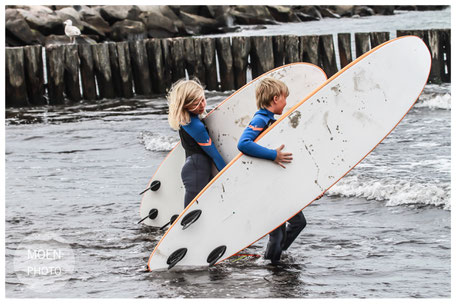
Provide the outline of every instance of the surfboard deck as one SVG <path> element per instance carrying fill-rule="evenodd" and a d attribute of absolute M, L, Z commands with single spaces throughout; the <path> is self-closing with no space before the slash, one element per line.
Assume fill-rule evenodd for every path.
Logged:
<path fill-rule="evenodd" d="M 256 140 L 260 144 L 271 149 L 285 143 L 285 150 L 293 153 L 293 162 L 284 169 L 270 161 L 239 154 L 207 185 L 167 231 L 155 248 L 149 259 L 148 270 L 165 270 L 174 265 L 175 270 L 212 265 L 220 262 L 252 244 L 281 225 L 307 206 L 336 183 L 369 154 L 399 123 L 417 100 L 427 82 L 430 70 L 431 59 L 429 51 L 421 39 L 413 36 L 405 36 L 387 42 L 366 53 L 337 73 L 321 86 L 283 115 Z M 195 209 L 201 212 L 199 219 L 183 231 L 181 223 Z"/>
<path fill-rule="evenodd" d="M 257 82 L 262 78 L 270 76 L 291 84 L 289 100 L 286 110 L 290 108 L 328 79 L 322 69 L 314 65 L 306 63 L 294 63 L 277 68 L 258 77 L 231 95 L 210 112 L 204 120 L 208 128 L 210 136 L 221 155 L 228 164 L 239 152 L 237 148 L 238 139 L 254 114 L 257 110 L 255 104 L 255 90 Z M 185 189 L 181 179 L 181 170 L 185 161 L 185 153 L 180 141 L 166 157 L 144 189 L 150 189 L 152 183 L 159 184 L 154 190 L 146 190 L 142 196 L 140 208 L 140 219 L 145 219 L 142 223 L 156 227 L 162 227 L 168 223 L 173 216 L 177 217 L 184 209 L 184 201 Z M 153 218 L 148 218 L 149 213 L 155 209 Z M 215 176 L 217 172 L 214 168 Z"/>

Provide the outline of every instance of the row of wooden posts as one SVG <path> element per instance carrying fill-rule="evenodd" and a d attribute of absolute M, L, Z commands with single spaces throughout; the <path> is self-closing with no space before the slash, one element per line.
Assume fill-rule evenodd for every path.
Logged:
<path fill-rule="evenodd" d="M 172 83 L 181 78 L 196 76 L 208 90 L 219 90 L 224 91 L 238 89 L 248 81 L 247 70 L 251 68 L 251 77 L 254 78 L 276 67 L 293 62 L 309 62 L 320 66 L 329 78 L 339 70 L 336 60 L 337 52 L 341 69 L 354 59 L 378 45 L 390 39 L 390 32 L 354 33 L 355 54 L 352 54 L 352 35 L 348 33 L 338 34 L 336 46 L 333 35 L 228 37 L 208 38 L 182 38 L 150 39 L 128 42 L 50 46 L 44 49 L 45 55 L 45 66 L 43 62 L 43 47 L 37 46 L 6 48 L 6 107 L 17 107 L 49 104 L 54 105 L 89 100 L 117 98 L 130 98 L 136 95 L 148 96 L 165 93 Z M 397 31 L 397 36 L 416 35 L 423 39 L 431 51 L 432 59 L 431 82 L 450 82 L 451 70 L 450 30 L 437 30 Z"/>

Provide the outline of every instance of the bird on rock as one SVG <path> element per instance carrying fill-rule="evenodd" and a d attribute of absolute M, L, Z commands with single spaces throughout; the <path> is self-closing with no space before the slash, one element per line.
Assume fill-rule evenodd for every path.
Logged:
<path fill-rule="evenodd" d="M 70 37 L 72 44 L 76 43 L 75 42 L 75 37 L 81 35 L 80 29 L 72 25 L 72 21 L 69 19 L 64 22 L 65 26 L 65 32 L 66 36 Z"/>

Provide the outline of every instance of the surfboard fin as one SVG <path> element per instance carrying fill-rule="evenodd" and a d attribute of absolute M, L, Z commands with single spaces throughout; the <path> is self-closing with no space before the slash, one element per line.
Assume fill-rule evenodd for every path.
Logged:
<path fill-rule="evenodd" d="M 157 180 L 156 180 L 151 183 L 150 187 L 141 192 L 140 195 L 144 194 L 145 192 L 149 190 L 153 191 L 157 191 L 160 187 L 161 186 L 161 182 Z"/>
<path fill-rule="evenodd" d="M 187 252 L 187 248 L 180 248 L 172 253 L 167 259 L 168 269 L 169 270 L 174 267 L 177 263 L 183 259 Z"/>
<path fill-rule="evenodd" d="M 184 217 L 181 222 L 182 228 L 184 230 L 190 226 L 192 224 L 197 221 L 200 216 L 202 212 L 202 211 L 198 209 L 193 211 L 192 211 L 186 215 Z"/>
<path fill-rule="evenodd" d="M 213 266 L 224 254 L 226 250 L 227 247 L 223 245 L 214 249 L 209 255 L 207 259 L 208 264 L 209 262 L 209 267 Z"/>
<path fill-rule="evenodd" d="M 152 220 L 156 218 L 158 214 L 158 210 L 154 208 L 150 210 L 148 215 L 139 221 L 138 224 L 142 223 L 142 222 L 148 218 Z"/>
<path fill-rule="evenodd" d="M 170 221 L 160 228 L 160 230 L 162 230 L 168 226 L 168 225 L 172 225 L 177 218 L 179 216 L 176 214 L 172 216 L 170 220 Z"/>

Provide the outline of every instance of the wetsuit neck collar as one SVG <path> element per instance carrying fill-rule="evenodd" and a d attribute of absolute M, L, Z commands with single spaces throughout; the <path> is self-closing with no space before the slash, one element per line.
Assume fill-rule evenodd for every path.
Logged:
<path fill-rule="evenodd" d="M 266 109 L 262 108 L 263 109 L 260 109 L 257 113 L 265 115 L 271 119 L 274 119 L 274 115 L 276 115 L 274 113 Z"/>

